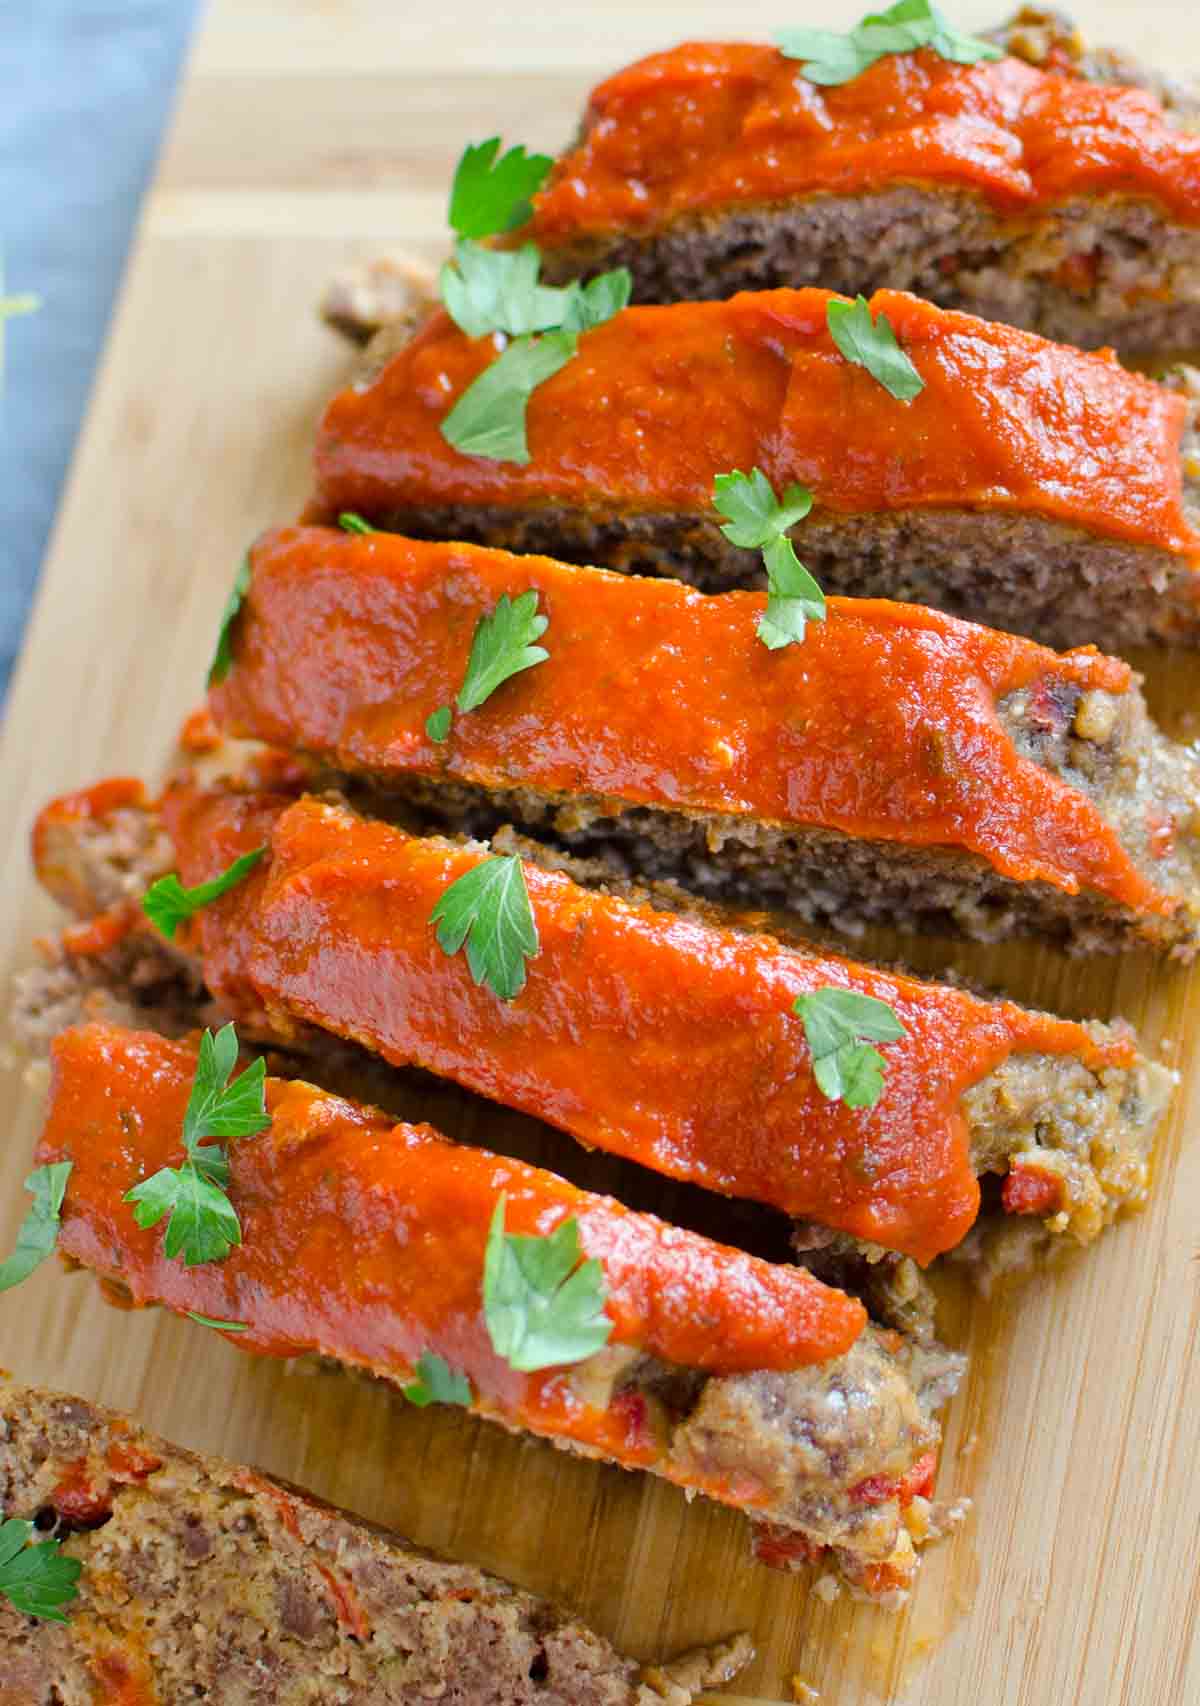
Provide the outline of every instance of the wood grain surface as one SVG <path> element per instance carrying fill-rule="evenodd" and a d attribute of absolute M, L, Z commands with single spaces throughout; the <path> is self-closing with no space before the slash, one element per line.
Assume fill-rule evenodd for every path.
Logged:
<path fill-rule="evenodd" d="M 417 1538 L 571 1602 L 629 1651 L 650 1657 L 745 1626 L 755 1633 L 760 1658 L 737 1686 L 745 1700 L 790 1700 L 793 1677 L 815 1689 L 822 1706 L 1187 1706 L 1200 1699 L 1197 1417 L 1200 1413 L 1200 1146 L 1187 1141 L 1200 1119 L 1200 972 L 1158 967 L 1140 956 L 1080 963 L 1024 946 L 976 951 L 927 942 L 905 950 L 921 967 L 953 966 L 1069 1014 L 1126 1014 L 1182 1077 L 1149 1209 L 1084 1256 L 991 1303 L 950 1295 L 945 1331 L 971 1353 L 971 1374 L 951 1410 L 939 1494 L 976 1500 L 967 1528 L 928 1557 L 910 1608 L 900 1615 L 808 1596 L 805 1582 L 751 1566 L 740 1518 L 645 1479 L 575 1460 L 449 1411 L 416 1412 L 369 1385 L 258 1362 L 188 1322 L 107 1310 L 90 1282 L 46 1268 L 0 1303 L 0 1366 L 129 1409 L 182 1443 L 253 1460 Z M 587 88 L 606 69 L 684 36 L 760 35 L 789 20 L 846 27 L 859 6 L 828 0 L 819 8 L 623 0 L 493 6 L 458 0 L 218 0 L 201 33 L 134 256 L 54 541 L 4 730 L 5 858 L 0 954 L 5 977 L 31 959 L 31 938 L 52 920 L 27 871 L 26 831 L 49 793 L 112 772 L 156 773 L 182 716 L 196 701 L 236 556 L 259 527 L 294 515 L 305 493 L 308 443 L 320 407 L 348 370 L 347 351 L 316 321 L 314 303 L 333 268 L 385 241 L 435 260 L 443 248 L 447 180 L 463 142 L 494 133 L 552 149 L 570 135 Z M 445 1091 L 413 1092 L 413 1110 L 481 1142 L 528 1145 L 573 1172 L 710 1227 L 724 1209 L 531 1133 L 523 1123 Z M 1190 0 L 1083 4 L 1085 27 L 1178 71 L 1200 63 L 1200 14 Z M 0 1194 L 0 1250 L 15 1236 L 40 1102 L 11 1062 L 3 1078 L 10 1118 Z M 1178 735 L 1200 736 L 1200 658 L 1142 659 L 1154 707 Z M 994 21 L 984 4 L 961 0 L 954 14 L 967 27 Z"/>

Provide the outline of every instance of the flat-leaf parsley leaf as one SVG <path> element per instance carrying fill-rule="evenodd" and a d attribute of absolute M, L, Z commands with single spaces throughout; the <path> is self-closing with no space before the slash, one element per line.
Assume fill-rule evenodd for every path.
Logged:
<path fill-rule="evenodd" d="M 745 549 L 761 549 L 768 580 L 768 604 L 756 630 L 762 643 L 772 650 L 803 641 L 808 621 L 824 620 L 826 612 L 825 598 L 817 581 L 798 559 L 787 532 L 811 511 L 813 494 L 797 483 L 788 487 L 779 501 L 764 473 L 756 466 L 749 475 L 737 470 L 714 478 L 714 505 L 727 520 L 720 531 L 734 544 Z"/>
<path fill-rule="evenodd" d="M 176 872 L 155 881 L 146 892 L 142 901 L 143 911 L 166 937 L 173 938 L 179 925 L 189 920 L 201 909 L 239 884 L 259 862 L 267 851 L 265 845 L 239 857 L 222 873 L 209 881 L 189 888 L 183 887 Z"/>
<path fill-rule="evenodd" d="M 847 34 L 808 28 L 789 29 L 776 33 L 776 42 L 785 56 L 803 62 L 801 74 L 807 81 L 826 86 L 846 84 L 888 55 L 905 53 L 928 47 L 946 60 L 964 64 L 1003 58 L 1002 50 L 993 43 L 957 31 L 931 0 L 900 0 L 884 12 L 869 14 Z"/>
<path fill-rule="evenodd" d="M 68 1161 L 44 1165 L 31 1172 L 24 1181 L 24 1188 L 33 1195 L 34 1201 L 18 1231 L 14 1252 L 0 1266 L 0 1291 L 11 1289 L 25 1280 L 54 1251 L 60 1220 L 61 1208 L 73 1163 Z"/>
<path fill-rule="evenodd" d="M 601 1263 L 594 1258 L 584 1260 L 576 1218 L 567 1218 L 548 1236 L 511 1235 L 505 1231 L 506 1196 L 502 1192 L 495 1207 L 486 1249 L 484 1276 L 484 1314 L 493 1349 L 516 1371 L 527 1372 L 578 1362 L 600 1350 L 609 1340 L 613 1324 L 603 1310 L 607 1293 Z"/>
<path fill-rule="evenodd" d="M 874 1107 L 882 1092 L 886 1060 L 869 1042 L 895 1042 L 909 1034 L 890 1006 L 878 999 L 840 988 L 823 987 L 794 999 L 794 1011 L 802 1020 L 818 1087 L 829 1100 L 842 1100 L 850 1107 Z"/>
<path fill-rule="evenodd" d="M 164 1243 L 165 1254 L 172 1259 L 180 1255 L 187 1266 L 223 1260 L 241 1241 L 241 1225 L 226 1192 L 231 1168 L 224 1147 L 204 1142 L 204 1138 L 249 1136 L 270 1126 L 264 1099 L 265 1062 L 260 1058 L 230 1083 L 238 1055 L 236 1031 L 232 1021 L 215 1034 L 207 1030 L 201 1039 L 199 1059 L 182 1129 L 186 1158 L 181 1168 L 166 1167 L 132 1188 L 123 1199 L 133 1203 L 135 1221 L 145 1230 L 169 1214 Z"/>
<path fill-rule="evenodd" d="M 515 855 L 492 855 L 467 871 L 444 891 L 429 919 L 437 928 L 437 944 L 450 956 L 466 945 L 468 965 L 475 984 L 485 984 L 504 1000 L 515 999 L 526 982 L 525 961 L 537 954 L 539 942 L 521 860 Z"/>
<path fill-rule="evenodd" d="M 83 1566 L 80 1561 L 61 1555 L 61 1541 L 55 1538 L 32 1544 L 35 1529 L 32 1522 L 15 1518 L 0 1522 L 0 1597 L 6 1598 L 17 1611 L 28 1616 L 65 1623 L 68 1619 L 61 1608 L 76 1598 Z"/>
<path fill-rule="evenodd" d="M 207 685 L 212 688 L 224 680 L 232 663 L 232 629 L 251 583 L 251 566 L 249 552 L 244 557 L 235 576 L 234 582 L 223 609 L 214 656 L 207 677 Z"/>
<path fill-rule="evenodd" d="M 513 600 L 503 593 L 492 612 L 481 617 L 476 627 L 464 680 L 456 699 L 458 711 L 468 712 L 483 704 L 502 683 L 514 675 L 545 661 L 550 656 L 545 648 L 533 643 L 545 634 L 549 620 L 537 611 L 538 591 L 531 588 Z"/>
<path fill-rule="evenodd" d="M 464 391 L 441 423 L 441 435 L 459 452 L 524 465 L 531 460 L 526 433 L 526 404 L 535 389 L 568 363 L 577 351 L 577 334 L 556 329 L 542 335 L 517 337 Z"/>
<path fill-rule="evenodd" d="M 873 320 L 867 300 L 860 294 L 853 303 L 836 300 L 829 300 L 826 311 L 828 328 L 840 352 L 850 362 L 863 367 L 896 399 L 909 403 L 924 390 L 925 384 L 913 363 L 899 344 L 887 315 L 881 311 Z"/>
<path fill-rule="evenodd" d="M 416 1379 L 401 1389 L 409 1402 L 419 1407 L 440 1403 L 469 1407 L 472 1401 L 471 1387 L 465 1376 L 454 1370 L 436 1353 L 426 1351 L 421 1354 L 416 1365 Z"/>
<path fill-rule="evenodd" d="M 500 138 L 495 136 L 479 144 L 467 146 L 457 166 L 450 196 L 449 224 L 460 237 L 474 239 L 502 233 L 527 221 L 531 212 L 530 200 L 545 180 L 554 161 L 548 156 L 526 154 L 523 144 L 512 147 L 499 158 Z"/>

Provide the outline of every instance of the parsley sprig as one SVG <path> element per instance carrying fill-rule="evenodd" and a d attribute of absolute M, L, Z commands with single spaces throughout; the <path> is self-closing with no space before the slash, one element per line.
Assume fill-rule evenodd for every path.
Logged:
<path fill-rule="evenodd" d="M 33 1195 L 34 1201 L 18 1231 L 14 1252 L 0 1266 L 0 1292 L 10 1289 L 23 1282 L 54 1251 L 67 1182 L 73 1169 L 73 1162 L 68 1161 L 46 1165 L 32 1171 L 24 1181 L 24 1188 Z"/>
<path fill-rule="evenodd" d="M 250 556 L 247 552 L 240 564 L 222 612 L 215 652 L 207 675 L 207 685 L 211 688 L 220 684 L 227 675 L 232 663 L 232 629 L 251 584 L 251 565 Z"/>
<path fill-rule="evenodd" d="M 143 911 L 168 939 L 173 938 L 180 924 L 189 920 L 200 910 L 238 885 L 260 861 L 266 853 L 266 847 L 262 846 L 234 860 L 226 870 L 207 882 L 188 888 L 183 887 L 176 872 L 155 881 L 146 892 L 142 901 Z"/>
<path fill-rule="evenodd" d="M 850 1107 L 874 1107 L 882 1093 L 887 1060 L 869 1043 L 897 1041 L 909 1034 L 890 1006 L 879 999 L 836 987 L 824 987 L 796 998 L 792 1006 L 802 1022 L 812 1059 L 815 1081 L 825 1098 L 844 1101 Z"/>
<path fill-rule="evenodd" d="M 457 166 L 450 195 L 449 224 L 461 237 L 475 239 L 505 232 L 525 222 L 532 212 L 530 200 L 545 180 L 554 161 L 547 155 L 527 154 L 522 144 L 515 146 L 499 157 L 500 138 L 496 136 L 478 144 L 468 145 Z"/>
<path fill-rule="evenodd" d="M 421 1354 L 416 1365 L 417 1378 L 401 1389 L 408 1402 L 420 1407 L 438 1403 L 469 1407 L 472 1402 L 471 1385 L 463 1374 L 454 1370 L 436 1353 L 426 1351 Z"/>
<path fill-rule="evenodd" d="M 826 311 L 828 328 L 840 352 L 849 362 L 863 367 L 896 399 L 908 403 L 923 391 L 925 384 L 913 363 L 899 344 L 887 315 L 881 310 L 873 321 L 868 301 L 860 293 L 853 303 L 830 299 Z"/>
<path fill-rule="evenodd" d="M 848 34 L 805 28 L 778 31 L 775 40 L 785 56 L 804 62 L 800 73 L 807 81 L 826 86 L 847 84 L 887 55 L 909 53 L 927 46 L 946 60 L 964 64 L 1003 58 L 1002 50 L 993 43 L 963 33 L 952 27 L 933 0 L 902 0 L 880 13 L 867 14 Z"/>
<path fill-rule="evenodd" d="M 187 1157 L 180 1168 L 167 1167 L 132 1188 L 123 1199 L 134 1204 L 135 1222 L 145 1230 L 169 1214 L 163 1251 L 171 1259 L 181 1255 L 186 1266 L 224 1260 L 241 1241 L 241 1224 L 226 1191 L 231 1171 L 225 1147 L 205 1142 L 205 1138 L 250 1136 L 270 1126 L 264 1099 L 265 1063 L 261 1058 L 230 1082 L 238 1056 L 237 1034 L 232 1021 L 215 1034 L 207 1030 L 201 1040 L 197 1068 L 185 1115 L 182 1134 Z"/>
<path fill-rule="evenodd" d="M 519 337 L 507 345 L 499 355 L 460 396 L 439 426 L 444 439 L 463 453 L 525 466 L 531 460 L 526 431 L 526 405 L 535 388 L 570 362 L 577 349 L 576 333 L 553 329 L 540 337 Z"/>
<path fill-rule="evenodd" d="M 808 621 L 824 620 L 826 613 L 825 597 L 817 581 L 798 559 L 787 531 L 810 513 L 814 499 L 810 491 L 796 483 L 788 487 L 779 501 L 764 473 L 756 466 L 749 475 L 737 470 L 714 478 L 714 506 L 727 520 L 720 530 L 730 542 L 744 549 L 761 548 L 768 581 L 768 604 L 757 630 L 758 638 L 771 650 L 804 641 Z"/>
<path fill-rule="evenodd" d="M 466 672 L 455 702 L 459 713 L 469 712 L 479 707 L 508 679 L 548 659 L 548 650 L 534 643 L 547 631 L 548 618 L 538 612 L 538 590 L 531 588 L 513 600 L 503 593 L 493 610 L 480 617 L 474 634 Z M 448 738 L 451 724 L 451 707 L 442 705 L 426 720 L 426 731 L 433 740 L 440 743 Z"/>
<path fill-rule="evenodd" d="M 437 926 L 437 944 L 448 956 L 457 953 L 465 943 L 469 968 L 475 984 L 488 986 L 503 1000 L 513 1000 L 526 985 L 525 961 L 538 953 L 539 941 L 521 860 L 515 855 L 490 855 L 446 888 L 430 916 L 430 923 Z"/>
<path fill-rule="evenodd" d="M 440 425 L 443 438 L 462 453 L 525 465 L 530 459 L 526 430 L 527 403 L 535 388 L 568 363 L 577 351 L 579 334 L 605 322 L 628 303 L 632 280 L 626 268 L 615 269 L 584 284 L 576 281 L 560 288 L 541 283 L 541 253 L 532 241 L 513 249 L 497 249 L 481 241 L 516 227 L 529 218 L 529 198 L 540 186 L 551 163 L 545 156 L 528 156 L 518 146 L 497 159 L 499 138 L 468 147 L 459 163 L 451 195 L 449 218 L 457 237 L 454 255 L 442 268 L 440 286 L 443 303 L 458 326 L 471 338 L 493 336 L 506 340 L 497 357 L 461 395 Z"/>
<path fill-rule="evenodd" d="M 483 1289 L 485 1322 L 494 1349 L 515 1371 L 528 1372 L 578 1362 L 600 1350 L 607 1342 L 614 1326 L 603 1310 L 607 1292 L 601 1263 L 595 1258 L 583 1259 L 577 1220 L 569 1216 L 548 1236 L 508 1234 L 505 1229 L 506 1194 L 501 1193 L 492 1218 L 486 1250 Z"/>
<path fill-rule="evenodd" d="M 55 1538 L 33 1544 L 35 1529 L 31 1521 L 13 1518 L 0 1522 L 0 1597 L 6 1598 L 19 1613 L 45 1620 L 65 1623 L 69 1620 L 61 1608 L 75 1599 L 83 1566 L 81 1561 L 61 1555 L 61 1541 Z"/>

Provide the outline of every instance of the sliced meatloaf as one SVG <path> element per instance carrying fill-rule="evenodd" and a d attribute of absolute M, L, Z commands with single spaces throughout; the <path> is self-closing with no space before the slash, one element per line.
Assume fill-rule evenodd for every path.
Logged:
<path fill-rule="evenodd" d="M 625 264 L 634 276 L 635 299 L 645 303 L 723 297 L 742 289 L 821 284 L 852 293 L 889 286 L 1090 348 L 1111 344 L 1130 355 L 1200 346 L 1200 149 L 1194 92 L 1144 72 L 1116 53 L 1088 53 L 1074 31 L 1053 15 L 1030 8 L 998 35 L 1008 54 L 997 62 L 955 63 L 929 49 L 885 56 L 845 84 L 824 87 L 803 77 L 800 63 L 770 46 L 693 41 L 651 56 L 605 80 L 592 94 L 577 143 L 558 160 L 528 228 L 557 280 Z"/>
<path fill-rule="evenodd" d="M 393 530 L 431 538 L 462 538 L 635 572 L 675 576 L 708 591 L 763 584 L 761 553 L 729 542 L 712 499 L 716 475 L 760 467 L 777 494 L 798 482 L 814 495 L 814 509 L 790 530 L 795 549 L 828 593 L 911 600 L 1059 646 L 1200 640 L 1200 537 L 1195 375 L 1182 374 L 1175 390 L 1121 369 L 1109 355 L 1091 355 L 885 290 L 874 296 L 925 384 L 912 402 L 897 401 L 867 370 L 842 356 L 825 323 L 830 292 L 813 289 L 738 295 L 729 301 L 628 309 L 579 338 L 577 354 L 534 391 L 527 408 L 529 463 L 493 460 L 456 451 L 440 432 L 448 409 L 497 355 L 496 339 L 470 340 L 441 312 L 374 373 L 341 391 L 326 411 L 317 442 L 312 520 L 330 520 L 346 510 Z"/>
<path fill-rule="evenodd" d="M 939 1432 L 933 1413 L 957 1381 L 961 1359 L 870 1326 L 858 1301 L 826 1287 L 803 1267 L 774 1265 L 577 1189 L 548 1172 L 448 1140 L 298 1081 L 267 1079 L 268 1129 L 229 1144 L 228 1196 L 241 1222 L 241 1240 L 224 1259 L 191 1266 L 165 1255 L 161 1228 L 139 1229 L 124 1194 L 138 1181 L 183 1160 L 182 1123 L 198 1059 L 194 1048 L 144 1033 L 88 1024 L 53 1041 L 49 1111 L 35 1155 L 39 1166 L 71 1162 L 58 1238 L 61 1255 L 92 1270 L 136 1307 L 156 1304 L 242 1327 L 233 1341 L 250 1352 L 279 1357 L 319 1354 L 404 1388 L 416 1377 L 421 1357 L 434 1354 L 469 1386 L 463 1399 L 477 1414 L 585 1455 L 661 1475 L 691 1493 L 700 1492 L 829 1550 L 851 1579 L 884 1593 L 906 1585 L 916 1561 L 908 1522 L 925 1529 Z M 597 1262 L 609 1341 L 583 1358 L 521 1373 L 496 1348 L 484 1303 L 484 1258 L 490 1223 L 503 1197 L 506 1232 L 542 1237 L 573 1219 L 583 1259 Z"/>
<path fill-rule="evenodd" d="M 24 1618 L 0 1596 L 0 1700 L 7 1706 L 91 1706 L 115 1701 L 168 1706 L 199 1696 L 238 1706 L 310 1701 L 376 1706 L 428 1698 L 472 1706 L 688 1706 L 693 1690 L 726 1681 L 753 1655 L 744 1636 L 666 1667 L 640 1668 L 567 1613 L 470 1565 L 449 1562 L 253 1469 L 186 1451 L 142 1430 L 129 1418 L 81 1399 L 8 1384 L 0 1387 L 0 1516 L 34 1522 L 38 1544 L 54 1538 L 84 1568 L 65 1623 Z"/>
<path fill-rule="evenodd" d="M 879 917 L 924 928 L 950 925 L 990 940 L 1030 927 L 1085 952 L 1141 940 L 1190 956 L 1200 941 L 1200 759 L 1156 732 L 1129 666 L 1089 651 L 1062 654 L 913 606 L 838 599 L 800 644 L 769 652 L 756 636 L 766 601 L 761 594 L 702 595 L 673 582 L 627 577 L 479 548 L 312 528 L 267 534 L 250 553 L 250 583 L 232 639 L 232 668 L 210 698 L 216 721 L 228 732 L 303 751 L 331 770 L 419 804 L 437 824 L 484 835 L 509 821 L 648 878 L 670 877 L 712 896 L 781 905 L 848 930 Z M 544 661 L 512 678 L 436 742 L 425 730 L 432 711 L 455 700 L 481 619 L 533 589 L 547 621 Z"/>
<path fill-rule="evenodd" d="M 252 847 L 270 847 L 250 877 L 197 915 L 192 942 L 208 990 L 256 1037 L 300 1052 L 332 1034 L 398 1065 L 415 1064 L 562 1128 L 587 1144 L 733 1196 L 748 1197 L 925 1261 L 960 1242 L 979 1210 L 979 1172 L 1004 1173 L 1007 1206 L 1085 1242 L 1146 1193 L 1152 1138 L 1170 1095 L 1171 1074 L 1140 1057 L 1128 1028 L 1070 1022 L 785 943 L 669 887 L 631 891 L 567 857 L 526 845 L 523 871 L 539 941 L 522 993 L 509 1003 L 474 982 L 464 958 L 438 947 L 429 915 L 449 884 L 489 857 L 486 846 L 415 837 L 329 802 L 176 786 L 163 802 L 179 869 L 187 885 L 209 880 Z M 873 1108 L 853 1108 L 820 1094 L 794 999 L 819 987 L 847 988 L 888 1002 L 908 1033 L 888 1046 L 884 1090 Z M 97 849 L 73 805 L 49 839 L 76 834 L 84 851 Z M 26 1033 L 42 1028 L 36 986 L 25 992 Z M 71 977 L 60 956 L 37 980 Z M 43 814 L 42 845 L 59 807 Z"/>

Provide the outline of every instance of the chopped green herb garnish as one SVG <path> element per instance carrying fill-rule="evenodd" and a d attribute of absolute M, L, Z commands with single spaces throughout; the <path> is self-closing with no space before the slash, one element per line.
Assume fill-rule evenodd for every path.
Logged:
<path fill-rule="evenodd" d="M 183 887 L 176 873 L 171 873 L 153 883 L 143 896 L 142 907 L 147 916 L 166 937 L 173 938 L 179 925 L 189 920 L 200 910 L 239 884 L 266 854 L 266 847 L 262 846 L 238 858 L 222 873 L 215 878 L 190 888 Z"/>
<path fill-rule="evenodd" d="M 577 334 L 559 330 L 537 337 L 525 336 L 514 339 L 462 394 L 442 422 L 440 430 L 447 442 L 463 453 L 525 465 L 531 460 L 526 433 L 526 407 L 535 388 L 571 361 L 577 349 Z"/>
<path fill-rule="evenodd" d="M 449 1404 L 469 1407 L 472 1402 L 471 1385 L 464 1375 L 454 1370 L 437 1354 L 428 1351 L 421 1353 L 416 1366 L 417 1378 L 402 1389 L 406 1400 L 420 1408 L 433 1403 Z"/>
<path fill-rule="evenodd" d="M 927 46 L 946 60 L 964 64 L 1003 58 L 1002 50 L 993 43 L 955 30 L 932 0 L 902 0 L 881 13 L 869 14 L 847 34 L 808 28 L 790 29 L 776 33 L 776 42 L 785 56 L 803 62 L 801 74 L 808 81 L 827 86 L 848 83 L 887 55 L 909 53 Z"/>
<path fill-rule="evenodd" d="M 531 588 L 512 601 L 506 593 L 501 596 L 492 612 L 481 617 L 476 627 L 464 680 L 456 699 L 458 711 L 466 713 L 482 705 L 501 684 L 516 674 L 547 660 L 549 653 L 542 646 L 534 644 L 546 631 L 549 619 L 538 613 L 538 591 Z"/>
<path fill-rule="evenodd" d="M 841 1100 L 851 1107 L 873 1107 L 882 1093 L 886 1060 L 869 1042 L 894 1042 L 909 1034 L 890 1006 L 881 1000 L 840 988 L 824 987 L 795 999 L 793 1007 L 803 1024 L 818 1087 L 829 1100 Z"/>
<path fill-rule="evenodd" d="M 495 139 L 467 149 L 459 164 L 451 196 L 450 222 L 459 237 L 453 258 L 442 267 L 440 285 L 443 304 L 461 330 L 472 339 L 500 333 L 510 342 L 462 395 L 440 424 L 444 439 L 462 453 L 523 464 L 531 460 L 526 435 L 526 408 L 533 390 L 565 365 L 576 353 L 578 335 L 603 323 L 627 305 L 633 283 L 627 268 L 615 269 L 584 284 L 549 286 L 540 282 L 542 255 L 531 241 L 515 249 L 498 249 L 478 241 L 522 223 L 530 213 L 528 198 L 539 186 L 552 162 L 543 156 L 526 157 L 520 147 L 495 160 L 500 141 Z"/>
<path fill-rule="evenodd" d="M 494 1350 L 516 1371 L 527 1372 L 578 1362 L 600 1350 L 611 1336 L 613 1323 L 603 1311 L 607 1293 L 601 1262 L 593 1258 L 584 1260 L 576 1218 L 568 1217 L 548 1236 L 509 1235 L 505 1230 L 506 1196 L 501 1193 L 493 1215 L 486 1250 L 483 1287 L 485 1320 Z"/>
<path fill-rule="evenodd" d="M 206 1030 L 201 1040 L 197 1069 L 185 1115 L 182 1135 L 187 1158 L 180 1168 L 167 1167 L 132 1188 L 123 1199 L 134 1204 L 134 1219 L 145 1230 L 169 1214 L 163 1249 L 170 1259 L 181 1255 L 186 1266 L 224 1260 L 241 1241 L 241 1225 L 226 1190 L 231 1172 L 225 1148 L 202 1141 L 208 1137 L 245 1137 L 265 1129 L 270 1125 L 264 1099 L 265 1063 L 261 1058 L 230 1081 L 239 1054 L 236 1030 L 232 1021 L 215 1034 Z"/>
<path fill-rule="evenodd" d="M 873 321 L 868 301 L 860 294 L 853 303 L 835 300 L 828 301 L 826 311 L 828 328 L 840 352 L 849 362 L 864 367 L 896 399 L 909 402 L 923 391 L 925 384 L 913 363 L 900 346 L 886 314 L 881 311 Z"/>
<path fill-rule="evenodd" d="M 249 1323 L 244 1323 L 213 1318 L 189 1310 L 185 1312 L 192 1321 L 207 1328 L 234 1334 L 242 1333 L 249 1330 Z"/>
<path fill-rule="evenodd" d="M 475 239 L 502 233 L 524 223 L 532 212 L 530 200 L 545 180 L 554 161 L 548 156 L 527 154 L 520 144 L 498 157 L 501 139 L 494 137 L 476 145 L 467 145 L 456 169 L 450 199 L 449 224 L 460 237 Z"/>
<path fill-rule="evenodd" d="M 758 637 L 768 649 L 778 649 L 804 640 L 808 621 L 824 620 L 826 612 L 825 598 L 817 581 L 797 558 L 787 530 L 808 515 L 813 505 L 813 494 L 797 483 L 788 487 L 779 501 L 763 471 L 755 467 L 749 475 L 737 470 L 714 479 L 714 505 L 727 520 L 721 531 L 730 542 L 744 549 L 761 549 L 768 580 L 768 606 L 757 628 Z"/>
<path fill-rule="evenodd" d="M 567 311 L 573 300 L 569 291 L 539 284 L 541 256 L 533 242 L 511 251 L 493 249 L 467 240 L 458 242 L 453 260 L 445 263 L 440 274 L 441 299 L 454 321 L 469 337 L 476 338 L 498 331 L 513 337 L 563 327 Z"/>
<path fill-rule="evenodd" d="M 32 1171 L 24 1181 L 24 1189 L 33 1195 L 34 1201 L 18 1231 L 14 1252 L 0 1266 L 0 1291 L 11 1289 L 24 1281 L 54 1251 L 67 1182 L 74 1164 L 67 1161 L 45 1165 Z"/>
<path fill-rule="evenodd" d="M 561 323 L 564 331 L 585 332 L 605 323 L 627 307 L 632 293 L 632 275 L 626 267 L 620 267 L 594 277 L 586 285 L 576 281 L 564 289 L 566 302 Z"/>
<path fill-rule="evenodd" d="M 425 728 L 426 733 L 430 739 L 437 743 L 443 743 L 448 739 L 452 720 L 452 711 L 450 705 L 442 705 L 426 719 Z"/>
<path fill-rule="evenodd" d="M 207 682 L 210 689 L 224 680 L 232 664 L 231 631 L 251 583 L 251 564 L 248 552 L 240 564 L 222 614 L 215 653 L 208 673 Z"/>
<path fill-rule="evenodd" d="M 24 1615 L 64 1623 L 69 1621 L 61 1608 L 77 1598 L 79 1578 L 83 1567 L 81 1561 L 61 1555 L 61 1540 L 53 1539 L 33 1543 L 35 1528 L 32 1522 L 15 1518 L 0 1522 L 0 1597 L 6 1598 L 16 1610 Z"/>
<path fill-rule="evenodd" d="M 370 525 L 358 513 L 345 511 L 338 516 L 338 523 L 342 530 L 349 534 L 366 535 L 373 534 L 376 530 Z"/>
<path fill-rule="evenodd" d="M 515 855 L 492 855 L 467 871 L 444 891 L 429 919 L 437 928 L 437 943 L 448 956 L 457 953 L 465 943 L 470 974 L 477 985 L 485 984 L 503 1000 L 513 1000 L 526 982 L 525 961 L 538 953 L 539 941 L 521 860 Z"/>

